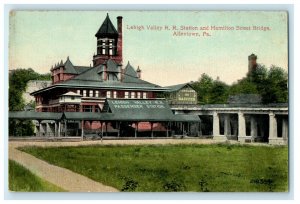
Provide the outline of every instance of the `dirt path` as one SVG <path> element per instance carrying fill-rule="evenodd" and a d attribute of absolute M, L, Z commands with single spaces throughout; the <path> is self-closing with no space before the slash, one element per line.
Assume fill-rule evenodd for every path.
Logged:
<path fill-rule="evenodd" d="M 9 148 L 9 158 L 17 162 L 25 167 L 38 176 L 61 188 L 71 192 L 118 192 L 118 190 L 112 187 L 103 185 L 104 184 L 99 183 L 79 174 L 73 172 L 67 169 L 52 165 L 31 155 L 16 149 L 11 145 Z"/>

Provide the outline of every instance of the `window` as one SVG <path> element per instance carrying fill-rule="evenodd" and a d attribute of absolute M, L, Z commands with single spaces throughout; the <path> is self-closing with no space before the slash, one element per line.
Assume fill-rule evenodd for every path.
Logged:
<path fill-rule="evenodd" d="M 80 94 L 80 90 L 77 90 L 77 94 Z"/>
<path fill-rule="evenodd" d="M 92 97 L 93 97 L 93 90 L 90 90 L 89 92 L 89 96 Z"/>
<path fill-rule="evenodd" d="M 116 98 L 117 98 L 117 91 L 114 91 L 113 93 L 113 97 Z"/>
<path fill-rule="evenodd" d="M 111 91 L 107 91 L 106 96 L 107 98 L 111 98 Z"/>
<path fill-rule="evenodd" d="M 73 96 L 71 96 L 71 100 L 75 100 L 75 97 Z"/>
<path fill-rule="evenodd" d="M 137 92 L 137 98 L 141 98 L 141 93 L 139 92 Z"/>
<path fill-rule="evenodd" d="M 116 54 L 114 52 L 114 41 L 115 40 L 111 39 L 109 41 L 109 53 L 107 54 L 112 55 Z"/>
<path fill-rule="evenodd" d="M 86 97 L 86 90 L 83 90 L 83 97 Z"/>
<path fill-rule="evenodd" d="M 145 92 L 143 92 L 143 97 L 144 99 L 147 98 L 147 93 Z"/>
<path fill-rule="evenodd" d="M 125 92 L 125 97 L 126 99 L 129 98 L 129 92 Z"/>
<path fill-rule="evenodd" d="M 92 112 L 92 106 L 90 105 L 84 105 L 83 108 L 83 112 Z"/>
<path fill-rule="evenodd" d="M 105 54 L 105 41 L 102 41 L 102 47 L 101 45 L 102 49 L 102 54 Z"/>
<path fill-rule="evenodd" d="M 95 92 L 95 97 L 99 97 L 99 91 L 97 89 Z"/>

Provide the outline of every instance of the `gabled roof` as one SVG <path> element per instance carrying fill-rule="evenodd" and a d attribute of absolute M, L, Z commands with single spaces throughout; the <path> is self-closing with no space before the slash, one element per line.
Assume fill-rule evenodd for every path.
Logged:
<path fill-rule="evenodd" d="M 61 95 L 62 96 L 79 96 L 77 97 L 83 96 L 77 93 L 75 93 L 71 91 L 70 91 L 66 93 Z"/>
<path fill-rule="evenodd" d="M 116 36 L 117 38 L 118 34 L 118 33 L 111 21 L 108 14 L 107 13 L 107 17 L 106 18 L 95 35 L 97 38 L 99 37 L 112 36 Z"/>
<path fill-rule="evenodd" d="M 135 77 L 137 78 L 137 74 L 134 68 L 130 65 L 129 60 L 127 64 L 128 65 L 126 65 L 124 74 L 128 76 Z"/>
<path fill-rule="evenodd" d="M 180 84 L 169 86 L 164 87 L 170 90 L 168 91 L 171 92 L 178 91 L 187 86 L 193 89 L 193 87 L 188 83 L 182 83 L 184 84 Z"/>
<path fill-rule="evenodd" d="M 93 67 L 87 66 L 74 66 L 75 69 L 78 74 L 80 74 L 86 71 L 91 68 Z"/>
<path fill-rule="evenodd" d="M 107 71 L 110 72 L 120 72 L 118 66 L 118 64 L 113 60 L 109 59 L 109 61 L 108 59 L 106 63 L 107 65 Z"/>
<path fill-rule="evenodd" d="M 107 115 L 111 114 L 114 118 L 120 121 L 170 121 L 174 120 L 174 115 L 171 110 L 166 100 L 160 99 L 107 99 L 104 106 L 109 106 L 109 110 L 111 110 L 111 113 L 107 113 Z"/>
<path fill-rule="evenodd" d="M 78 74 L 69 58 L 68 56 L 67 59 L 65 63 L 64 64 L 64 73 L 73 74 Z"/>

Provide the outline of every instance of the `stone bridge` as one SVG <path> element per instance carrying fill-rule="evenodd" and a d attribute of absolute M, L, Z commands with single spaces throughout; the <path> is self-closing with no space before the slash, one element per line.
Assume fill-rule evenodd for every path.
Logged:
<path fill-rule="evenodd" d="M 243 142 L 267 142 L 271 144 L 288 144 L 288 104 L 272 104 L 264 105 L 260 104 L 256 105 L 250 104 L 217 104 L 213 105 L 171 105 L 172 111 L 176 114 L 185 114 L 198 115 L 201 120 L 201 125 L 206 125 L 206 130 L 210 129 L 209 134 L 213 136 L 214 139 L 221 140 L 234 139 Z"/>

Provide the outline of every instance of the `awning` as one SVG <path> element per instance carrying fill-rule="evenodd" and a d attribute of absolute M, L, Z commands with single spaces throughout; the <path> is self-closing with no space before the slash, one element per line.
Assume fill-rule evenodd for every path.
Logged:
<path fill-rule="evenodd" d="M 166 100 L 158 99 L 140 99 L 142 100 L 134 99 L 107 99 L 103 109 L 107 111 L 107 116 L 114 120 L 125 121 L 150 121 L 148 122 L 157 121 L 171 121 L 174 119 L 174 115 L 171 110 Z"/>
<path fill-rule="evenodd" d="M 40 120 L 57 120 L 61 119 L 63 113 L 47 112 L 43 112 L 25 111 L 12 111 L 14 112 L 9 112 L 9 118 L 12 119 L 23 119 Z"/>

